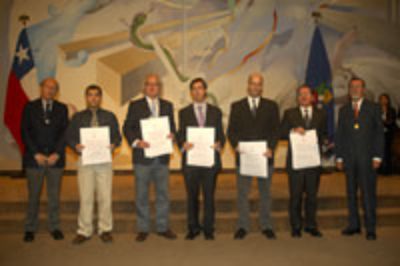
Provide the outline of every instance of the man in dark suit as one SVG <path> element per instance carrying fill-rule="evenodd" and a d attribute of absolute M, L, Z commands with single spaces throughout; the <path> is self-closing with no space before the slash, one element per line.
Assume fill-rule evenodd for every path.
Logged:
<path fill-rule="evenodd" d="M 348 227 L 342 231 L 342 234 L 349 236 L 361 233 L 359 216 L 357 194 L 358 188 L 360 186 L 364 211 L 364 218 L 366 229 L 366 239 L 371 240 L 376 240 L 376 188 L 377 176 L 376 171 L 380 166 L 383 157 L 384 143 L 384 132 L 381 120 L 381 112 L 379 106 L 372 102 L 364 98 L 365 88 L 365 82 L 359 78 L 352 78 L 349 83 L 350 102 L 343 106 L 340 110 L 339 115 L 338 126 L 336 134 L 336 146 L 337 166 L 339 170 L 344 170 L 347 178 L 347 192 L 349 216 Z"/>
<path fill-rule="evenodd" d="M 202 186 L 204 203 L 204 221 L 203 225 L 205 240 L 214 240 L 214 226 L 215 216 L 214 197 L 217 178 L 217 174 L 221 167 L 220 151 L 224 144 L 225 140 L 222 124 L 222 113 L 219 108 L 206 102 L 207 92 L 207 84 L 203 78 L 197 78 L 191 81 L 190 86 L 191 95 L 193 103 L 179 111 L 179 120 L 178 143 L 183 152 L 182 161 L 182 166 L 188 198 L 187 201 L 188 233 L 185 239 L 192 240 L 200 234 L 202 227 L 199 222 L 199 195 L 200 189 Z M 195 146 L 187 141 L 187 127 L 210 127 L 215 129 L 215 143 L 213 147 L 215 151 L 214 163 L 212 167 L 189 166 L 186 161 L 186 153 Z"/>
<path fill-rule="evenodd" d="M 285 111 L 282 123 L 282 137 L 289 140 L 289 145 L 286 165 L 289 178 L 290 204 L 289 209 L 290 221 L 292 229 L 292 237 L 301 237 L 301 229 L 303 228 L 302 207 L 303 193 L 306 193 L 305 204 L 305 225 L 304 230 L 313 236 L 318 237 L 322 237 L 322 233 L 317 228 L 316 216 L 317 206 L 317 195 L 320 178 L 321 167 L 316 167 L 301 169 L 294 169 L 292 163 L 292 153 L 289 136 L 291 132 L 304 135 L 307 130 L 316 130 L 320 147 L 326 139 L 327 135 L 327 131 L 326 114 L 324 110 L 313 107 L 313 96 L 311 88 L 306 85 L 302 85 L 297 90 L 297 95 L 298 107 L 292 108 Z"/>
<path fill-rule="evenodd" d="M 60 240 L 64 238 L 62 231 L 60 230 L 59 211 L 59 199 L 61 180 L 65 163 L 65 140 L 64 136 L 68 123 L 68 111 L 66 106 L 55 99 L 60 86 L 54 78 L 45 78 L 40 85 L 40 98 L 32 101 L 27 104 L 24 109 L 21 124 L 21 131 L 22 137 L 25 147 L 25 151 L 23 157 L 23 167 L 27 176 L 29 196 L 24 239 L 25 242 L 33 242 L 38 225 L 38 216 L 40 201 L 40 194 L 45 176 L 47 184 L 48 206 L 49 227 L 52 237 L 56 240 Z"/>
<path fill-rule="evenodd" d="M 147 119 L 153 117 L 167 116 L 169 120 L 171 133 L 167 137 L 173 140 L 175 132 L 175 126 L 173 109 L 173 105 L 168 101 L 164 100 L 159 97 L 162 88 L 162 84 L 158 75 L 153 74 L 146 76 L 144 91 L 145 97 L 130 103 L 127 116 L 123 128 L 124 134 L 128 142 L 132 146 L 133 152 L 132 156 L 136 181 L 135 185 L 136 193 L 136 209 L 138 233 L 136 239 L 140 243 L 147 239 L 150 229 L 150 222 L 149 189 L 151 183 L 154 182 L 156 190 L 156 229 L 159 235 L 169 239 L 175 239 L 176 235 L 169 227 L 169 198 L 168 194 L 169 166 L 170 155 L 164 155 L 153 158 L 146 158 L 144 154 L 144 149 L 148 148 L 150 144 L 142 139 L 142 133 L 140 123 L 141 119 Z"/>
<path fill-rule="evenodd" d="M 270 192 L 270 187 L 273 168 L 273 153 L 279 138 L 279 131 L 280 122 L 278 105 L 274 101 L 266 99 L 262 97 L 263 85 L 263 78 L 261 74 L 255 73 L 248 77 L 248 96 L 232 104 L 228 127 L 228 137 L 233 147 L 236 151 L 237 166 L 239 166 L 239 155 L 238 144 L 242 141 L 267 141 L 268 147 L 263 156 L 268 157 L 269 171 L 267 178 L 257 177 L 260 195 L 259 219 L 262 232 L 268 239 L 275 239 L 276 236 L 274 232 L 270 214 L 270 205 L 271 201 Z M 236 239 L 243 239 L 246 235 L 250 228 L 249 209 L 248 195 L 251 187 L 252 176 L 243 176 L 238 172 L 237 178 L 238 200 L 238 206 L 239 216 L 237 228 L 234 237 Z"/>

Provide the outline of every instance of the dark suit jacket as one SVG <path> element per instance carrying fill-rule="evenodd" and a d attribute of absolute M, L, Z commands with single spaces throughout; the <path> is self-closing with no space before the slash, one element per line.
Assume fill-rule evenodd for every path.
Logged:
<path fill-rule="evenodd" d="M 261 97 L 260 100 L 255 117 L 253 117 L 248 101 L 247 97 L 231 104 L 231 111 L 229 119 L 228 130 L 227 135 L 233 147 L 236 148 L 240 140 L 241 141 L 249 141 L 264 140 L 268 142 L 268 146 L 272 151 L 276 147 L 280 132 L 280 124 L 279 109 L 276 102 Z M 239 156 L 237 156 L 237 164 L 238 162 Z M 269 163 L 273 163 L 271 159 Z"/>
<path fill-rule="evenodd" d="M 178 145 L 181 149 L 186 140 L 187 136 L 187 127 L 199 127 L 196 116 L 193 103 L 184 108 L 179 111 L 179 128 L 177 136 Z M 207 104 L 206 112 L 206 116 L 205 127 L 211 127 L 215 128 L 215 138 L 216 142 L 220 142 L 222 148 L 224 146 L 225 140 L 222 123 L 222 114 L 221 110 L 217 107 L 209 104 Z M 215 160 L 214 167 L 220 170 L 221 166 L 220 152 L 215 151 Z M 182 168 L 186 167 L 186 152 L 183 152 L 182 161 Z"/>
<path fill-rule="evenodd" d="M 128 113 L 123 127 L 124 134 L 129 144 L 132 145 L 134 141 L 138 139 L 142 139 L 142 135 L 140 125 L 140 120 L 148 118 L 151 116 L 151 112 L 145 97 L 141 98 L 141 99 L 131 102 L 128 109 Z M 159 116 L 167 116 L 169 117 L 171 133 L 175 134 L 175 126 L 173 109 L 173 105 L 168 101 L 159 98 Z M 151 164 L 155 158 L 145 158 L 144 154 L 144 150 L 139 148 L 133 148 L 133 154 L 132 159 L 134 164 Z M 158 158 L 162 164 L 169 164 L 170 155 L 159 156 Z"/>
<path fill-rule="evenodd" d="M 393 107 L 389 107 L 389 108 L 386 114 L 386 119 L 382 119 L 383 121 L 385 136 L 387 138 L 391 139 L 393 136 L 397 128 L 396 119 L 396 111 Z"/>
<path fill-rule="evenodd" d="M 358 162 L 365 164 L 366 167 L 369 167 L 373 158 L 376 157 L 383 158 L 384 144 L 384 133 L 380 107 L 376 104 L 364 98 L 358 117 L 359 129 L 354 128 L 355 121 L 353 108 L 351 103 L 344 105 L 340 110 L 337 130 L 336 135 L 336 156 L 343 159 L 345 164 L 352 164 L 356 158 Z"/>
<path fill-rule="evenodd" d="M 322 145 L 324 140 L 327 139 L 327 118 L 326 113 L 324 109 L 320 109 L 313 107 L 312 115 L 311 120 L 310 127 L 306 128 L 305 121 L 302 116 L 301 112 L 300 107 L 295 107 L 285 111 L 281 127 L 281 135 L 283 139 L 289 139 L 289 144 L 287 156 L 287 162 L 286 166 L 288 171 L 293 171 L 292 166 L 292 154 L 289 135 L 291 130 L 298 127 L 303 127 L 308 130 L 312 129 L 316 130 L 320 146 Z"/>
<path fill-rule="evenodd" d="M 34 158 L 35 153 L 42 153 L 46 155 L 49 155 L 55 152 L 59 155 L 59 159 L 53 167 L 62 168 L 65 166 L 65 131 L 68 125 L 68 110 L 65 104 L 59 102 L 54 99 L 52 106 L 52 110 L 50 116 L 50 124 L 46 125 L 44 117 L 44 111 L 41 100 L 40 98 L 27 103 L 25 107 L 24 107 L 21 124 L 21 129 L 22 139 L 25 145 L 25 151 L 23 157 L 23 168 L 38 168 L 39 166 Z"/>
<path fill-rule="evenodd" d="M 72 118 L 67 130 L 66 137 L 67 144 L 74 150 L 77 144 L 81 143 L 80 136 L 80 128 L 84 128 L 91 127 L 92 113 L 88 108 L 75 114 Z M 115 147 L 119 146 L 121 142 L 121 136 L 119 128 L 118 121 L 116 117 L 112 112 L 99 108 L 97 111 L 97 115 L 99 127 L 108 126 L 110 130 L 110 143 L 115 145 Z"/>

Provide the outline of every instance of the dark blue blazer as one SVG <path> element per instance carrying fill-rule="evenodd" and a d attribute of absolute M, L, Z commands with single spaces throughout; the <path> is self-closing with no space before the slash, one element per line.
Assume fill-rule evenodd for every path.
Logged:
<path fill-rule="evenodd" d="M 335 143 L 336 149 L 336 156 L 343 159 L 345 164 L 351 165 L 357 161 L 366 167 L 370 168 L 373 158 L 376 157 L 383 158 L 384 144 L 384 133 L 383 124 L 381 118 L 381 111 L 378 105 L 364 98 L 359 114 L 358 121 L 359 128 L 356 130 L 354 126 L 356 122 L 354 118 L 354 111 L 351 103 L 346 104 L 340 109 L 339 114 L 338 125 L 336 133 L 336 139 Z"/>
<path fill-rule="evenodd" d="M 65 132 L 68 125 L 68 110 L 66 105 L 55 100 L 53 102 L 52 109 L 50 115 L 50 123 L 46 125 L 44 117 L 44 111 L 41 98 L 28 102 L 24 108 L 21 123 L 21 133 L 23 142 L 25 146 L 25 151 L 23 157 L 23 168 L 38 168 L 39 166 L 34 158 L 35 153 L 42 153 L 46 155 L 49 155 L 56 152 L 60 157 L 59 159 L 53 167 L 62 168 L 65 166 L 65 149 L 66 145 L 65 138 Z"/>
<path fill-rule="evenodd" d="M 137 139 L 142 139 L 140 124 L 140 119 L 145 119 L 151 117 L 151 112 L 145 97 L 141 98 L 141 99 L 131 102 L 129 106 L 127 115 L 126 119 L 124 123 L 123 130 L 125 136 L 130 146 Z M 169 118 L 171 133 L 175 134 L 175 127 L 173 106 L 171 102 L 159 98 L 159 116 L 168 116 Z M 152 163 L 156 158 L 146 158 L 144 155 L 144 150 L 139 148 L 134 148 L 133 151 L 133 157 L 132 155 L 133 164 L 141 164 L 148 165 Z M 170 155 L 164 155 L 157 158 L 163 164 L 168 164 L 170 159 Z"/>

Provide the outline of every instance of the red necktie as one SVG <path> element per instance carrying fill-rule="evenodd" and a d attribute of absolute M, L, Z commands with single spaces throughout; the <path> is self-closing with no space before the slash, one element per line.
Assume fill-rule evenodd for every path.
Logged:
<path fill-rule="evenodd" d="M 357 119 L 359 115 L 359 107 L 358 103 L 354 103 L 353 105 L 354 115 L 355 119 Z"/>

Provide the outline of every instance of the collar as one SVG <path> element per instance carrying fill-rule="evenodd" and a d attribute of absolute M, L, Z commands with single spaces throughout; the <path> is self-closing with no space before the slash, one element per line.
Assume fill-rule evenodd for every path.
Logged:
<path fill-rule="evenodd" d="M 91 113 L 95 112 L 98 113 L 101 108 L 99 107 L 95 108 L 87 107 L 87 110 Z"/>
<path fill-rule="evenodd" d="M 152 103 L 154 100 L 157 104 L 159 101 L 159 97 L 154 98 L 148 97 L 150 96 L 145 96 L 145 98 L 148 103 Z"/>
<path fill-rule="evenodd" d="M 205 101 L 201 102 L 193 102 L 194 107 L 196 108 L 200 106 L 202 107 L 206 107 L 207 106 L 207 102 Z"/>
<path fill-rule="evenodd" d="M 47 100 L 43 98 L 40 98 L 43 105 L 46 105 L 48 102 L 51 106 L 53 104 L 54 100 L 53 99 Z"/>
<path fill-rule="evenodd" d="M 310 104 L 309 106 L 300 106 L 300 110 L 303 112 L 306 110 L 312 112 L 313 108 Z"/>
<path fill-rule="evenodd" d="M 353 101 L 352 99 L 351 104 L 353 109 L 354 108 L 354 104 L 357 104 L 358 105 L 358 109 L 360 109 L 362 104 L 364 100 L 363 96 L 362 98 L 358 99 L 357 101 Z"/>
<path fill-rule="evenodd" d="M 254 97 L 250 96 L 247 96 L 248 102 L 251 107 L 253 105 L 253 101 L 255 101 L 256 107 L 258 107 L 261 97 L 261 96 Z"/>
<path fill-rule="evenodd" d="M 50 110 L 54 109 L 53 108 L 54 99 L 53 101 L 53 99 L 47 100 L 43 99 L 45 98 L 40 98 L 43 110 L 44 109 L 46 109 L 46 105 L 49 104 L 50 106 Z"/>

